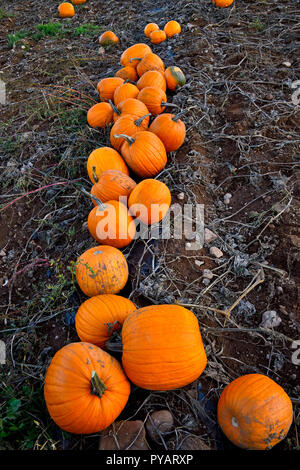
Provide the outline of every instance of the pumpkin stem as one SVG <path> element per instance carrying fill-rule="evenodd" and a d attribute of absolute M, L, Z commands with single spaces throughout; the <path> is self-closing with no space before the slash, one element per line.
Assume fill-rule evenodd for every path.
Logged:
<path fill-rule="evenodd" d="M 109 104 L 110 104 L 114 112 L 119 115 L 121 114 L 121 112 L 114 104 L 111 100 L 109 100 Z"/>
<path fill-rule="evenodd" d="M 109 351 L 114 352 L 122 352 L 123 350 L 123 346 L 121 337 L 119 333 L 115 331 L 111 336 L 109 340 L 107 340 L 105 344 L 105 348 Z"/>
<path fill-rule="evenodd" d="M 136 82 L 133 81 L 129 79 L 126 79 L 123 84 L 129 83 L 135 85 L 136 85 Z"/>
<path fill-rule="evenodd" d="M 175 115 L 172 119 L 173 121 L 177 122 L 181 116 L 182 116 L 188 112 L 190 108 L 186 109 Z"/>
<path fill-rule="evenodd" d="M 123 134 L 118 134 L 120 135 L 114 135 L 114 138 L 124 138 L 128 143 L 130 145 L 136 141 L 131 137 L 127 135 Z"/>
<path fill-rule="evenodd" d="M 131 58 L 130 60 L 130 64 L 133 60 L 137 60 L 140 61 L 143 59 L 141 58 Z"/>
<path fill-rule="evenodd" d="M 179 107 L 179 106 L 173 103 L 171 103 L 163 102 L 162 100 L 161 105 L 161 106 L 174 107 L 180 108 Z"/>
<path fill-rule="evenodd" d="M 96 172 L 96 168 L 94 165 L 92 168 L 92 172 L 94 180 L 97 182 L 98 182 L 98 178 Z"/>
<path fill-rule="evenodd" d="M 107 389 L 106 385 L 103 382 L 99 377 L 96 371 L 92 371 L 91 378 L 91 394 L 98 396 L 100 399 L 104 393 Z"/>
<path fill-rule="evenodd" d="M 105 205 L 103 203 L 100 199 L 93 195 L 88 192 L 82 187 L 81 189 L 80 187 L 81 192 L 82 192 L 86 195 L 92 198 L 102 210 L 105 210 Z"/>
<path fill-rule="evenodd" d="M 138 119 L 134 121 L 134 123 L 136 126 L 140 126 L 145 118 L 148 116 L 151 116 L 151 113 L 149 113 L 145 115 Z"/>

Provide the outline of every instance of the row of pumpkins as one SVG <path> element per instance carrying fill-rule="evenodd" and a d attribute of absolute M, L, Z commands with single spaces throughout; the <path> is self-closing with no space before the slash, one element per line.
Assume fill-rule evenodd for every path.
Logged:
<path fill-rule="evenodd" d="M 115 76 L 100 80 L 97 87 L 101 102 L 93 106 L 87 113 L 87 121 L 93 128 L 111 125 L 110 140 L 112 147 L 104 147 L 94 150 L 88 158 L 87 170 L 93 184 L 91 196 L 95 206 L 88 216 L 88 227 L 92 236 L 101 244 L 86 251 L 77 259 L 75 271 L 78 285 L 89 298 L 80 306 L 75 319 L 76 330 L 81 342 L 67 344 L 54 355 L 46 374 L 44 392 L 46 404 L 51 417 L 62 429 L 72 433 L 87 434 L 101 431 L 114 422 L 126 405 L 130 394 L 130 382 L 143 389 L 166 391 L 183 387 L 197 380 L 208 364 L 197 317 L 189 310 L 179 305 L 153 305 L 137 309 L 131 300 L 117 294 L 125 287 L 128 279 L 128 264 L 120 249 L 130 243 L 134 234 L 129 229 L 135 226 L 133 216 L 147 224 L 157 222 L 166 214 L 171 202 L 170 192 L 165 184 L 153 178 L 163 169 L 167 162 L 167 153 L 181 147 L 185 137 L 185 126 L 178 116 L 163 112 L 167 105 L 166 89 L 175 90 L 185 82 L 183 72 L 175 67 L 166 69 L 162 60 L 145 44 L 136 44 L 125 50 L 121 57 L 122 68 Z M 291 400 L 282 388 L 268 377 L 261 374 L 248 374 L 238 378 L 225 387 L 218 402 L 218 421 L 226 436 L 237 446 L 248 449 L 269 449 L 285 437 L 292 423 L 293 413 Z M 121 330 L 122 344 L 122 365 L 109 353 L 112 335 Z M 119 225 L 113 237 L 110 231 L 110 222 L 125 220 L 125 236 L 121 236 Z M 153 221 L 142 208 L 151 209 L 155 203 L 161 208 Z M 128 167 L 143 180 L 138 184 L 129 177 Z M 120 197 L 129 198 L 127 207 Z M 137 204 L 140 209 L 132 213 L 132 207 Z M 150 115 L 156 116 L 149 127 Z M 106 229 L 101 223 L 105 217 Z M 135 72 L 135 83 L 131 82 Z"/>

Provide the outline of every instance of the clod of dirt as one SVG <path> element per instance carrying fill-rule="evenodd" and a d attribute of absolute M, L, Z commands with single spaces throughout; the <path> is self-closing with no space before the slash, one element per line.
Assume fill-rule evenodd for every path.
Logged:
<path fill-rule="evenodd" d="M 142 421 L 136 420 L 138 421 L 121 421 L 113 423 L 112 425 L 103 431 L 101 433 L 99 444 L 99 450 L 148 450 L 148 446 L 146 442 L 146 437 L 144 425 Z"/>
<path fill-rule="evenodd" d="M 210 253 L 213 257 L 218 258 L 224 257 L 223 256 L 223 252 L 218 248 L 214 246 L 210 248 Z"/>
<path fill-rule="evenodd" d="M 155 441 L 160 441 L 160 435 L 162 435 L 169 432 L 173 430 L 174 420 L 172 414 L 167 410 L 159 410 L 150 414 L 146 422 L 145 426 L 148 433 L 151 439 Z"/>
<path fill-rule="evenodd" d="M 277 314 L 277 312 L 273 310 L 265 311 L 262 317 L 262 321 L 260 324 L 261 327 L 266 328 L 273 328 L 279 326 L 282 320 L 281 319 Z"/>
<path fill-rule="evenodd" d="M 205 228 L 204 231 L 204 242 L 208 244 L 212 242 L 218 238 L 218 235 L 217 235 L 209 229 Z"/>
<path fill-rule="evenodd" d="M 199 437 L 190 435 L 191 436 L 189 436 L 185 438 L 182 436 L 183 438 L 181 442 L 177 448 L 176 446 L 176 450 L 212 450 L 210 447 L 205 444 L 203 440 Z"/>

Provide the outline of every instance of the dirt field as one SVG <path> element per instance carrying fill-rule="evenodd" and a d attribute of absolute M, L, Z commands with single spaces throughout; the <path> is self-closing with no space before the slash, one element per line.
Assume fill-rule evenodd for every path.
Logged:
<path fill-rule="evenodd" d="M 164 393 L 150 392 L 134 387 L 127 405 L 119 419 L 146 419 L 150 411 L 169 408 L 175 418 L 175 430 L 159 442 L 147 442 L 152 450 L 184 449 L 187 437 L 196 436 L 211 449 L 236 449 L 222 434 L 216 423 L 216 403 L 223 387 L 240 375 L 256 372 L 268 375 L 284 388 L 294 403 L 294 420 L 286 439 L 271 451 L 299 449 L 300 401 L 300 307 L 300 107 L 292 101 L 292 83 L 300 79 L 300 5 L 298 0 L 271 1 L 237 0 L 233 8 L 217 9 L 208 0 L 124 2 L 88 0 L 71 20 L 60 20 L 57 13 L 58 2 L 52 0 L 45 5 L 36 0 L 0 1 L 0 77 L 7 85 L 7 104 L 1 107 L 2 116 L 0 145 L 1 163 L 0 239 L 1 339 L 6 343 L 6 364 L 0 366 L 0 449 L 97 449 L 99 436 L 77 436 L 62 432 L 49 417 L 43 397 L 43 382 L 46 370 L 55 352 L 67 343 L 78 340 L 74 325 L 76 311 L 85 298 L 74 281 L 73 263 L 81 253 L 95 244 L 87 229 L 86 221 L 93 204 L 80 188 L 89 191 L 91 186 L 86 170 L 87 156 L 97 147 L 109 144 L 109 131 L 90 129 L 86 121 L 86 110 L 98 100 L 97 81 L 116 73 L 122 51 L 136 42 L 148 42 L 143 33 L 146 23 L 154 21 L 162 27 L 171 18 L 182 24 L 182 34 L 151 48 L 169 65 L 178 65 L 184 72 L 188 82 L 180 91 L 168 95 L 168 101 L 190 110 L 183 119 L 187 128 L 186 142 L 178 151 L 169 155 L 168 164 L 159 178 L 170 187 L 173 202 L 205 204 L 205 225 L 219 237 L 199 251 L 186 250 L 187 240 L 138 240 L 124 250 L 130 269 L 130 279 L 122 295 L 127 296 L 139 307 L 153 303 L 181 303 L 197 314 L 209 363 L 199 381 L 183 389 Z M 99 33 L 112 29 L 120 39 L 119 45 L 101 50 L 98 43 Z M 282 321 L 275 328 L 261 326 L 263 312 L 274 310 Z M 210 246 L 221 248 L 223 255 L 219 260 L 210 255 Z M 204 279 L 203 269 L 212 270 L 212 280 Z M 229 319 L 216 310 L 231 309 Z M 260 280 L 248 294 L 243 296 L 247 288 Z M 223 196 L 229 193 L 231 197 L 226 205 Z"/>

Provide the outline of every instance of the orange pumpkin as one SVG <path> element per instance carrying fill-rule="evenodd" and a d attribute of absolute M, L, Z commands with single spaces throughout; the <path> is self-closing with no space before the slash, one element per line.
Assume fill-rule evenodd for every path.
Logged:
<path fill-rule="evenodd" d="M 165 109 L 166 105 L 170 105 L 167 102 L 167 97 L 165 92 L 160 88 L 150 87 L 146 87 L 141 89 L 137 97 L 137 99 L 141 101 L 145 104 L 149 111 L 152 115 L 156 115 L 162 113 Z"/>
<path fill-rule="evenodd" d="M 151 43 L 155 44 L 159 44 L 164 41 L 166 40 L 166 33 L 162 30 L 156 30 L 158 31 L 153 31 L 150 35 L 150 37 Z"/>
<path fill-rule="evenodd" d="M 136 232 L 134 220 L 129 213 L 126 205 L 118 201 L 110 200 L 105 203 L 95 207 L 90 212 L 88 218 L 88 229 L 93 238 L 100 244 L 107 245 L 118 248 L 123 248 L 130 244 L 134 237 Z"/>
<path fill-rule="evenodd" d="M 167 152 L 175 151 L 183 144 L 186 134 L 186 127 L 183 121 L 182 122 L 179 118 L 180 115 L 176 115 L 167 113 L 164 113 L 157 116 L 150 125 L 149 130 L 158 136 L 161 140 L 165 146 Z"/>
<path fill-rule="evenodd" d="M 87 0 L 72 0 L 72 2 L 74 5 L 78 5 L 86 3 Z"/>
<path fill-rule="evenodd" d="M 225 8 L 229 6 L 233 3 L 234 0 L 212 0 L 213 3 L 218 7 Z"/>
<path fill-rule="evenodd" d="M 129 171 L 123 159 L 119 153 L 115 150 L 109 147 L 101 147 L 96 149 L 89 155 L 87 163 L 87 169 L 89 177 L 93 184 L 97 182 L 101 174 L 105 171 L 113 169 L 118 170 L 128 175 Z"/>
<path fill-rule="evenodd" d="M 112 107 L 109 103 L 103 102 L 94 105 L 88 110 L 87 115 L 87 120 L 89 125 L 93 128 L 99 127 L 101 128 L 106 126 L 110 124 L 113 120 L 113 109 Z"/>
<path fill-rule="evenodd" d="M 155 176 L 164 168 L 167 162 L 167 156 L 165 148 L 160 139 L 153 133 L 146 131 L 139 131 L 132 137 L 124 135 L 119 136 L 126 139 L 121 148 L 121 152 L 129 167 L 138 175 L 144 178 Z"/>
<path fill-rule="evenodd" d="M 206 366 L 207 358 L 203 345 L 198 321 L 195 315 L 190 311 L 178 305 L 155 305 L 139 309 L 127 316 L 124 322 L 122 330 L 122 339 L 123 347 L 122 362 L 125 373 L 132 382 L 138 386 L 145 389 L 167 391 L 185 386 L 196 380 L 201 374 Z"/>
<path fill-rule="evenodd" d="M 126 82 L 117 87 L 114 93 L 113 100 L 116 107 L 119 103 L 120 103 L 129 98 L 136 98 L 139 93 L 139 90 L 134 84 Z"/>
<path fill-rule="evenodd" d="M 165 71 L 165 73 L 164 73 L 168 89 L 174 91 L 186 84 L 186 79 L 182 71 L 179 67 L 175 66 L 169 66 Z"/>
<path fill-rule="evenodd" d="M 103 32 L 99 38 L 99 41 L 100 45 L 105 46 L 103 47 L 118 43 L 119 41 L 119 39 L 113 31 L 105 31 L 104 34 Z"/>
<path fill-rule="evenodd" d="M 124 67 L 129 65 L 135 67 L 135 69 L 140 59 L 146 54 L 151 52 L 151 48 L 147 45 L 143 43 L 138 43 L 128 48 L 122 53 L 121 57 L 120 62 Z M 135 59 L 138 58 L 139 60 L 132 60 Z"/>
<path fill-rule="evenodd" d="M 128 114 L 132 115 L 137 119 L 142 118 L 140 117 L 144 116 L 149 113 L 148 108 L 139 100 L 132 98 L 128 98 L 122 102 L 118 104 L 117 108 L 114 113 L 113 118 L 114 122 L 115 122 L 121 117 Z"/>
<path fill-rule="evenodd" d="M 120 250 L 114 247 L 106 245 L 100 245 L 89 249 L 79 256 L 76 262 L 75 273 L 77 282 L 83 293 L 89 297 L 101 294 L 116 294 L 122 290 L 126 284 L 128 279 L 128 267 L 126 259 Z"/>
<path fill-rule="evenodd" d="M 144 130 L 148 128 L 149 120 L 149 113 L 137 119 L 132 115 L 124 115 L 117 120 L 114 124 L 111 129 L 110 136 L 110 141 L 112 146 L 118 151 L 120 151 L 125 138 L 115 138 L 115 135 L 124 134 L 131 136 L 135 134 L 138 130 Z"/>
<path fill-rule="evenodd" d="M 70 18 L 74 16 L 75 15 L 75 11 L 74 7 L 71 3 L 67 2 L 62 2 L 58 7 L 59 16 L 62 18 Z"/>
<path fill-rule="evenodd" d="M 177 21 L 171 20 L 164 26 L 164 32 L 165 32 L 167 37 L 170 38 L 174 36 L 176 34 L 180 34 L 181 30 L 181 26 L 180 25 Z"/>
<path fill-rule="evenodd" d="M 110 200 L 119 200 L 120 197 L 124 198 L 128 198 L 131 192 L 136 185 L 135 181 L 127 175 L 117 170 L 108 170 L 100 174 L 98 182 L 93 185 L 91 190 L 91 194 L 104 203 Z M 97 205 L 97 202 L 92 198 L 94 205 Z"/>
<path fill-rule="evenodd" d="M 140 90 L 146 87 L 152 87 L 159 88 L 166 92 L 167 84 L 166 86 L 166 81 L 163 74 L 159 71 L 154 70 L 150 70 L 150 71 L 145 72 L 138 80 L 136 85 L 139 89 Z"/>
<path fill-rule="evenodd" d="M 154 31 L 155 31 L 159 30 L 159 26 L 155 23 L 149 23 L 145 26 L 144 31 L 144 33 L 146 37 L 150 38 L 150 34 Z"/>
<path fill-rule="evenodd" d="M 126 317 L 136 309 L 135 305 L 128 299 L 118 295 L 108 294 L 104 294 L 92 297 L 83 302 L 79 308 L 75 317 L 75 327 L 78 335 L 81 341 L 91 343 L 101 348 L 105 348 L 105 344 L 109 339 L 113 332 L 119 330 L 123 324 Z"/>
<path fill-rule="evenodd" d="M 138 79 L 138 76 L 135 68 L 131 66 L 127 66 L 118 70 L 115 75 L 117 77 L 123 78 L 125 80 L 135 81 L 134 82 Z"/>
<path fill-rule="evenodd" d="M 168 187 L 161 181 L 154 179 L 145 179 L 138 184 L 137 184 L 130 194 L 128 202 L 129 212 L 144 224 L 151 225 L 158 222 L 164 218 L 168 211 L 171 203 L 171 195 Z"/>
<path fill-rule="evenodd" d="M 145 73 L 150 70 L 157 70 L 162 72 L 163 73 L 165 69 L 165 68 L 164 64 L 162 60 L 158 55 L 151 52 L 147 54 L 142 58 L 141 59 L 137 65 L 137 72 L 140 78 L 144 73 Z"/>
<path fill-rule="evenodd" d="M 109 77 L 103 79 L 98 82 L 97 87 L 100 96 L 100 100 L 108 102 L 109 100 L 113 100 L 114 93 L 116 88 L 124 82 L 124 80 L 120 77 Z"/>
<path fill-rule="evenodd" d="M 261 450 L 270 449 L 285 437 L 291 425 L 293 418 L 293 412 L 291 400 L 281 386 L 265 375 L 255 373 L 242 376 L 236 379 L 226 386 L 222 392 L 219 400 L 217 409 L 218 421 L 225 435 L 237 446 L 245 449 L 254 450 Z"/>
<path fill-rule="evenodd" d="M 101 349 L 89 343 L 82 342 L 68 344 L 58 351 L 53 357 L 46 373 L 44 389 L 44 395 L 47 408 L 51 417 L 60 428 L 70 433 L 79 434 L 88 434 L 98 432 L 108 427 L 119 415 L 127 403 L 130 392 L 130 385 L 118 361 Z"/>

